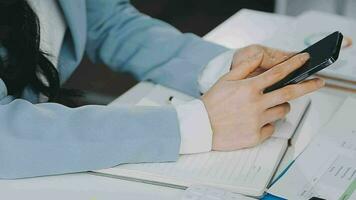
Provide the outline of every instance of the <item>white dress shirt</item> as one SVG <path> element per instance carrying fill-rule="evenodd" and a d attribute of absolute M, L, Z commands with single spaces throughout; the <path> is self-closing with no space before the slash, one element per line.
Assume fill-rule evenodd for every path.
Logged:
<path fill-rule="evenodd" d="M 39 19 L 40 25 L 40 46 L 41 50 L 48 54 L 47 58 L 48 58 L 56 68 L 58 63 L 58 58 L 64 38 L 67 27 L 64 17 L 60 8 L 56 0 L 26 0 L 37 15 Z"/>
<path fill-rule="evenodd" d="M 181 138 L 180 154 L 190 154 L 211 151 L 212 147 L 212 131 L 208 115 L 204 105 L 202 101 L 198 99 L 192 101 L 176 105 L 174 105 L 177 112 L 179 123 Z M 39 18 L 40 24 L 40 30 L 41 34 L 40 45 L 41 50 L 49 54 L 48 59 L 57 67 L 60 51 L 67 27 L 63 14 L 56 0 L 26 0 L 30 5 Z M 201 92 L 206 92 L 219 78 L 230 70 L 231 63 L 233 58 L 234 50 L 232 50 L 224 53 L 211 60 L 202 73 L 198 81 Z"/>

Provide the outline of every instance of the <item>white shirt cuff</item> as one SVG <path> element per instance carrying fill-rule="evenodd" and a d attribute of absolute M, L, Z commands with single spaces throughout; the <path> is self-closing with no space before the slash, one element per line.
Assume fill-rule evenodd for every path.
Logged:
<path fill-rule="evenodd" d="M 198 99 L 196 99 L 186 103 L 178 103 L 173 99 L 172 103 L 174 106 L 177 112 L 179 123 L 181 137 L 180 154 L 189 154 L 206 152 L 211 151 L 212 147 L 212 131 L 208 115 L 205 107 L 202 101 Z"/>
<path fill-rule="evenodd" d="M 179 123 L 181 137 L 180 154 L 189 154 L 206 152 L 211 151 L 212 147 L 212 137 L 213 133 L 207 111 L 202 101 L 198 99 L 193 100 L 189 102 L 180 102 L 179 99 L 173 99 L 172 103 L 174 106 L 177 112 Z M 205 93 L 224 75 L 230 71 L 231 66 L 235 52 L 237 50 L 231 50 L 223 53 L 212 59 L 204 69 L 200 75 L 198 79 L 199 88 L 201 92 Z"/>
<path fill-rule="evenodd" d="M 235 55 L 236 50 L 229 50 L 217 56 L 209 62 L 200 75 L 198 79 L 199 88 L 202 93 L 204 93 L 208 91 L 221 77 L 230 71 L 231 66 L 233 59 L 234 53 Z"/>

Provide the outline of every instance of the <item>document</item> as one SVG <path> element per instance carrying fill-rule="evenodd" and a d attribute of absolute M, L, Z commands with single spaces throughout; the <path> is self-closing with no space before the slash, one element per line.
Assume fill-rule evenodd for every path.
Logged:
<path fill-rule="evenodd" d="M 353 116 L 356 112 L 356 99 L 350 99 L 345 100 L 343 105 L 338 111 L 333 119 L 325 126 L 314 140 L 310 144 L 307 148 L 297 159 L 288 171 L 267 191 L 271 194 L 288 199 L 308 199 L 312 197 L 318 197 L 326 199 L 340 199 L 344 200 L 351 199 L 350 196 L 355 195 L 356 183 L 356 126 Z"/>
<path fill-rule="evenodd" d="M 341 146 L 329 146 L 334 142 L 328 141 L 324 138 L 317 137 L 318 142 L 313 142 L 306 150 L 296 161 L 284 176 L 267 191 L 274 195 L 288 199 L 294 199 L 307 200 L 312 197 L 318 197 L 326 199 L 339 199 L 349 186 L 353 184 L 356 178 L 356 152 L 349 149 L 345 149 Z M 353 147 L 354 149 L 356 147 L 355 143 Z"/>

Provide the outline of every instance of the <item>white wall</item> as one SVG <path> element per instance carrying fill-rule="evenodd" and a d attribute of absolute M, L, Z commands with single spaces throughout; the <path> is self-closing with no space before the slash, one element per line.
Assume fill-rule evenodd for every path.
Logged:
<path fill-rule="evenodd" d="M 290 15 L 294 16 L 308 10 L 317 10 L 334 13 L 340 13 L 347 16 L 351 17 L 356 18 L 356 0 L 276 0 L 276 9 L 278 13 Z"/>
<path fill-rule="evenodd" d="M 356 18 L 356 0 L 349 0 L 347 1 L 346 12 L 346 16 L 350 16 L 351 17 Z"/>

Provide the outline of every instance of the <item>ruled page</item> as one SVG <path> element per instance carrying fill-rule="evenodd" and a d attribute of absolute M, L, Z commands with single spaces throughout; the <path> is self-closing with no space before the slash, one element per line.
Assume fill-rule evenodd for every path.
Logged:
<path fill-rule="evenodd" d="M 173 184 L 188 186 L 195 184 L 205 184 L 219 187 L 245 194 L 258 196 L 261 195 L 269 182 L 287 146 L 287 141 L 279 138 L 272 138 L 257 147 L 230 152 L 212 152 L 200 154 L 186 155 L 182 155 L 177 162 L 165 163 L 155 163 L 133 164 L 120 165 L 119 167 L 99 171 L 99 172 L 117 175 L 156 181 Z"/>

